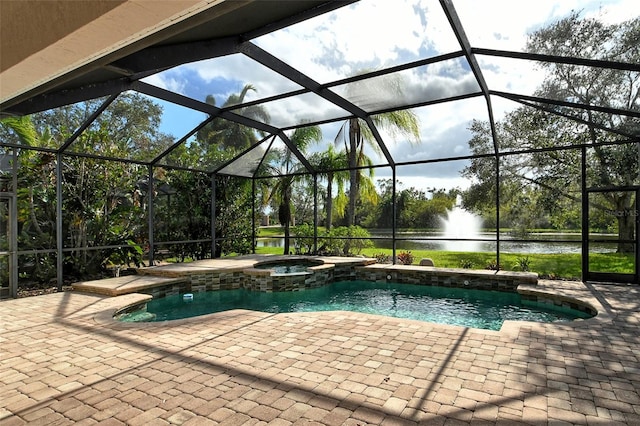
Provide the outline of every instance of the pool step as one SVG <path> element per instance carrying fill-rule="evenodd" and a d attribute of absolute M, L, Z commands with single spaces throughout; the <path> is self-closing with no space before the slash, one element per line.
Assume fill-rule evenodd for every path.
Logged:
<path fill-rule="evenodd" d="M 145 275 L 129 275 L 125 276 L 89 281 L 79 282 L 72 284 L 73 290 L 77 291 L 100 294 L 110 296 L 117 296 L 131 293 L 142 292 L 157 287 L 186 282 L 188 280 L 184 277 L 165 277 Z"/>

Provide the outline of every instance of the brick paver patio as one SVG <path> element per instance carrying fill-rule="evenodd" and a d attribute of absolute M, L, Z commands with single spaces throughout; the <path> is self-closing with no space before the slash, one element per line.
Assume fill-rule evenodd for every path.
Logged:
<path fill-rule="evenodd" d="M 597 318 L 566 324 L 509 323 L 499 332 L 471 329 L 347 312 L 272 314 L 237 310 L 163 324 L 119 324 L 109 319 L 115 309 L 141 298 L 135 294 L 114 297 L 68 292 L 0 302 L 0 425 L 29 424 L 188 425 L 301 424 L 351 425 L 452 424 L 640 424 L 640 287 L 546 281 L 543 285 L 595 301 L 602 313 Z"/>

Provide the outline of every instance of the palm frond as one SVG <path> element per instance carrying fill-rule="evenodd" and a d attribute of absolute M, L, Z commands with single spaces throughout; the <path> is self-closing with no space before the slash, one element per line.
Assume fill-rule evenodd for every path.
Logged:
<path fill-rule="evenodd" d="M 32 120 L 29 116 L 21 116 L 19 117 L 9 117 L 0 121 L 0 124 L 7 127 L 16 134 L 21 144 L 31 146 L 38 145 L 39 138 L 34 124 Z"/>

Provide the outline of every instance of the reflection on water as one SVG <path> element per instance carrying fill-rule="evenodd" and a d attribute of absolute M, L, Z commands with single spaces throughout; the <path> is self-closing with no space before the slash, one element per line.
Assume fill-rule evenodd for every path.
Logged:
<path fill-rule="evenodd" d="M 525 237 L 529 242 L 513 241 L 514 237 L 507 233 L 500 233 L 500 251 L 506 253 L 581 253 L 581 233 L 531 233 Z M 397 250 L 446 250 L 446 241 L 442 240 L 443 232 L 396 232 L 396 246 Z M 391 231 L 384 231 L 376 230 L 370 232 L 375 248 L 392 249 Z M 495 233 L 484 232 L 479 235 L 480 239 L 492 240 L 478 242 L 477 247 L 470 251 L 487 252 L 496 251 Z M 590 253 L 610 253 L 616 251 L 616 244 L 590 243 Z M 258 240 L 257 247 L 283 247 L 284 238 L 262 238 Z M 603 235 L 602 238 L 615 241 L 616 235 Z M 429 238 L 439 239 L 441 240 L 424 240 Z"/>

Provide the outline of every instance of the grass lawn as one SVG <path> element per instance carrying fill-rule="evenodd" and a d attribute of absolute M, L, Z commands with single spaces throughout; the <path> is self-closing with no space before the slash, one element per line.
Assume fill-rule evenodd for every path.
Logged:
<path fill-rule="evenodd" d="M 564 279 L 581 279 L 581 254 L 523 254 L 501 253 L 500 258 L 501 270 L 520 271 L 522 262 L 528 263 L 528 270 L 539 274 L 541 278 Z M 460 252 L 426 251 L 416 250 L 411 252 L 414 257 L 414 264 L 418 264 L 421 258 L 431 258 L 437 267 L 460 268 L 462 261 L 472 264 L 471 269 L 485 269 L 489 263 L 495 261 L 495 254 L 488 252 Z M 633 255 L 613 254 L 592 254 L 591 259 L 591 270 L 596 271 L 601 271 L 633 274 Z M 276 247 L 260 247 L 255 251 L 260 254 L 283 254 L 282 248 Z M 368 257 L 373 257 L 377 254 L 384 253 L 390 256 L 392 250 L 376 249 L 365 249 L 361 254 Z"/>
<path fill-rule="evenodd" d="M 529 271 L 537 273 L 544 278 L 580 279 L 582 273 L 581 254 L 577 253 L 557 254 L 540 254 L 500 253 L 500 265 L 502 270 L 519 271 L 523 270 L 522 266 L 527 265 Z M 471 264 L 473 269 L 486 269 L 490 263 L 495 263 L 495 252 L 454 252 L 431 250 L 410 250 L 414 258 L 413 264 L 418 264 L 421 258 L 431 258 L 437 267 L 454 268 L 462 267 L 462 263 Z M 592 271 L 634 274 L 634 254 L 607 253 L 605 254 L 590 254 L 590 267 Z M 283 236 L 283 228 L 275 227 L 260 228 L 259 237 Z M 368 257 L 374 257 L 378 254 L 385 254 L 391 257 L 391 249 L 369 248 L 363 250 L 361 254 Z M 279 247 L 259 247 L 256 252 L 262 254 L 283 254 L 283 249 Z M 397 255 L 405 250 L 397 250 Z"/>
<path fill-rule="evenodd" d="M 259 228 L 257 236 L 260 237 L 268 238 L 273 237 L 280 237 L 284 235 L 284 231 L 283 227 L 279 226 L 271 226 L 267 227 L 261 227 Z"/>
<path fill-rule="evenodd" d="M 500 265 L 503 270 L 519 271 L 523 270 L 522 265 L 527 263 L 529 271 L 538 273 L 542 277 L 577 279 L 581 278 L 581 254 L 524 254 L 500 253 Z M 454 252 L 427 250 L 412 250 L 411 253 L 414 257 L 414 264 L 418 264 L 421 258 L 432 258 L 436 267 L 455 268 L 462 268 L 462 263 L 471 264 L 471 269 L 486 269 L 488 265 L 495 262 L 495 252 Z M 381 253 L 380 249 L 367 249 L 363 254 L 367 256 L 375 256 L 376 253 Z"/>

